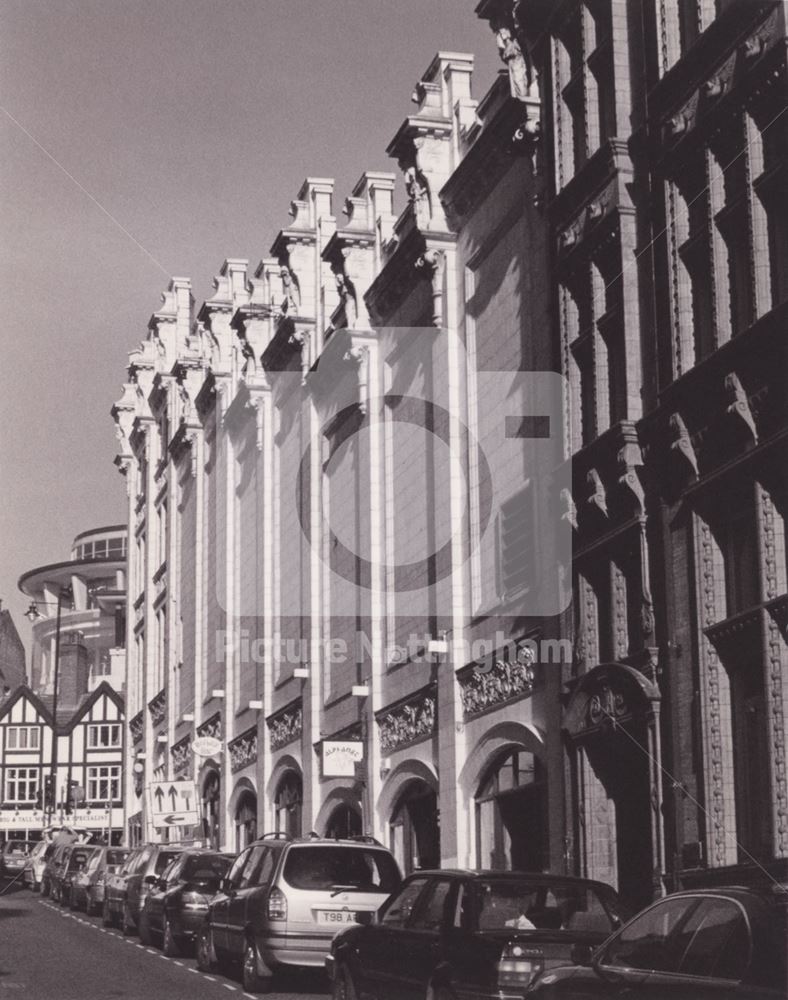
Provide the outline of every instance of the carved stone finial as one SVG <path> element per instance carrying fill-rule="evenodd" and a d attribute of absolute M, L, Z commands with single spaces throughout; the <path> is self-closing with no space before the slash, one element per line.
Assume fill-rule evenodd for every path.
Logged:
<path fill-rule="evenodd" d="M 355 327 L 358 317 L 358 303 L 356 290 L 354 284 L 344 271 L 336 271 L 335 275 L 336 287 L 344 308 L 347 328 L 351 328 Z"/>
<path fill-rule="evenodd" d="M 738 377 L 734 371 L 725 376 L 724 385 L 728 404 L 726 410 L 727 414 L 743 423 L 747 430 L 753 444 L 758 444 L 757 428 L 746 393 Z"/>
<path fill-rule="evenodd" d="M 698 463 L 694 448 L 691 441 L 689 433 L 683 419 L 679 413 L 673 413 L 670 417 L 669 423 L 671 438 L 670 450 L 683 459 L 697 478 L 698 475 Z"/>
<path fill-rule="evenodd" d="M 608 512 L 605 489 L 599 473 L 595 468 L 590 468 L 587 474 L 587 479 L 590 489 L 590 493 L 587 502 L 598 509 L 607 518 Z"/>
<path fill-rule="evenodd" d="M 432 196 L 428 179 L 419 166 L 417 153 L 414 149 L 411 159 L 400 159 L 398 163 L 403 172 L 405 187 L 409 201 L 413 207 L 417 226 L 421 229 L 429 229 L 432 218 Z"/>

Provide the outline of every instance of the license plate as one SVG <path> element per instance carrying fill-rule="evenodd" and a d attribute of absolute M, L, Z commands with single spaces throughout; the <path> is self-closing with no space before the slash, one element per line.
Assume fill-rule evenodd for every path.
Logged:
<path fill-rule="evenodd" d="M 317 923 L 323 925 L 340 925 L 355 923 L 355 912 L 348 911 L 326 910 L 319 910 L 317 913 Z"/>

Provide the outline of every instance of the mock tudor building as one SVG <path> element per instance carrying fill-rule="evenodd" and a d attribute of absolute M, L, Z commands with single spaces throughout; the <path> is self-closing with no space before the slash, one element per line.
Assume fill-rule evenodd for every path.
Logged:
<path fill-rule="evenodd" d="M 437 864 L 576 872 L 611 881 L 634 906 L 680 883 L 785 872 L 785 481 L 776 452 L 785 434 L 785 353 L 777 337 L 786 288 L 785 228 L 776 193 L 785 168 L 785 133 L 775 126 L 785 83 L 785 22 L 776 3 L 704 3 L 679 16 L 673 3 L 483 0 L 476 13 L 491 24 L 504 66 L 483 99 L 472 99 L 472 56 L 439 52 L 413 91 L 414 106 L 387 148 L 402 174 L 406 205 L 395 212 L 395 174 L 365 172 L 337 215 L 331 179 L 308 177 L 291 205 L 291 220 L 253 272 L 244 259 L 225 260 L 210 299 L 196 309 L 188 279 L 173 278 L 131 362 L 123 395 L 114 408 L 129 496 L 127 827 L 132 838 L 165 836 L 151 822 L 145 793 L 154 781 L 185 779 L 196 783 L 205 839 L 239 849 L 260 830 L 373 835 L 392 847 L 404 869 Z"/>

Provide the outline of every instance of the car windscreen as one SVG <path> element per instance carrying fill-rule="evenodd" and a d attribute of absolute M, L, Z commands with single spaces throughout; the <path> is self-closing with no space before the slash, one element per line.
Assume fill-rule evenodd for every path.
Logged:
<path fill-rule="evenodd" d="M 523 879 L 487 879 L 477 882 L 478 927 L 480 931 L 507 929 L 563 930 L 572 933 L 591 933 L 607 935 L 617 926 L 617 914 L 611 912 L 593 886 L 559 883 L 539 883 Z"/>
<path fill-rule="evenodd" d="M 116 867 L 122 865 L 128 856 L 129 852 L 126 850 L 120 850 L 114 849 L 112 850 L 108 850 L 106 854 L 106 865 L 109 866 Z"/>
<path fill-rule="evenodd" d="M 17 840 L 9 840 L 5 846 L 3 853 L 7 855 L 25 855 L 28 853 L 30 846 L 27 841 Z"/>
<path fill-rule="evenodd" d="M 217 880 L 223 878 L 228 872 L 232 859 L 219 855 L 194 855 L 187 858 L 180 877 L 188 881 L 202 881 Z"/>
<path fill-rule="evenodd" d="M 155 874 L 160 875 L 168 865 L 180 855 L 181 851 L 161 851 L 156 859 L 155 866 Z"/>
<path fill-rule="evenodd" d="M 345 887 L 354 891 L 391 894 L 399 886 L 400 876 L 395 861 L 387 852 L 373 848 L 325 845 L 293 846 L 286 857 L 283 873 L 284 880 L 295 889 L 334 890 L 338 887 Z"/>

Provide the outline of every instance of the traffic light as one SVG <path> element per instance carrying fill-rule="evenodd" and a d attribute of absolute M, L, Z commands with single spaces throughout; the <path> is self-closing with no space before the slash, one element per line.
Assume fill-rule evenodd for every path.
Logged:
<path fill-rule="evenodd" d="M 35 798 L 35 807 L 38 811 L 43 808 L 43 789 L 39 787 L 36 791 Z"/>
<path fill-rule="evenodd" d="M 84 797 L 84 792 L 77 780 L 71 779 L 68 782 L 66 802 L 66 813 L 71 814 L 75 808 L 79 806 Z"/>
<path fill-rule="evenodd" d="M 52 774 L 47 774 L 44 778 L 44 807 L 47 809 L 54 809 L 55 805 L 55 797 L 54 778 Z"/>

